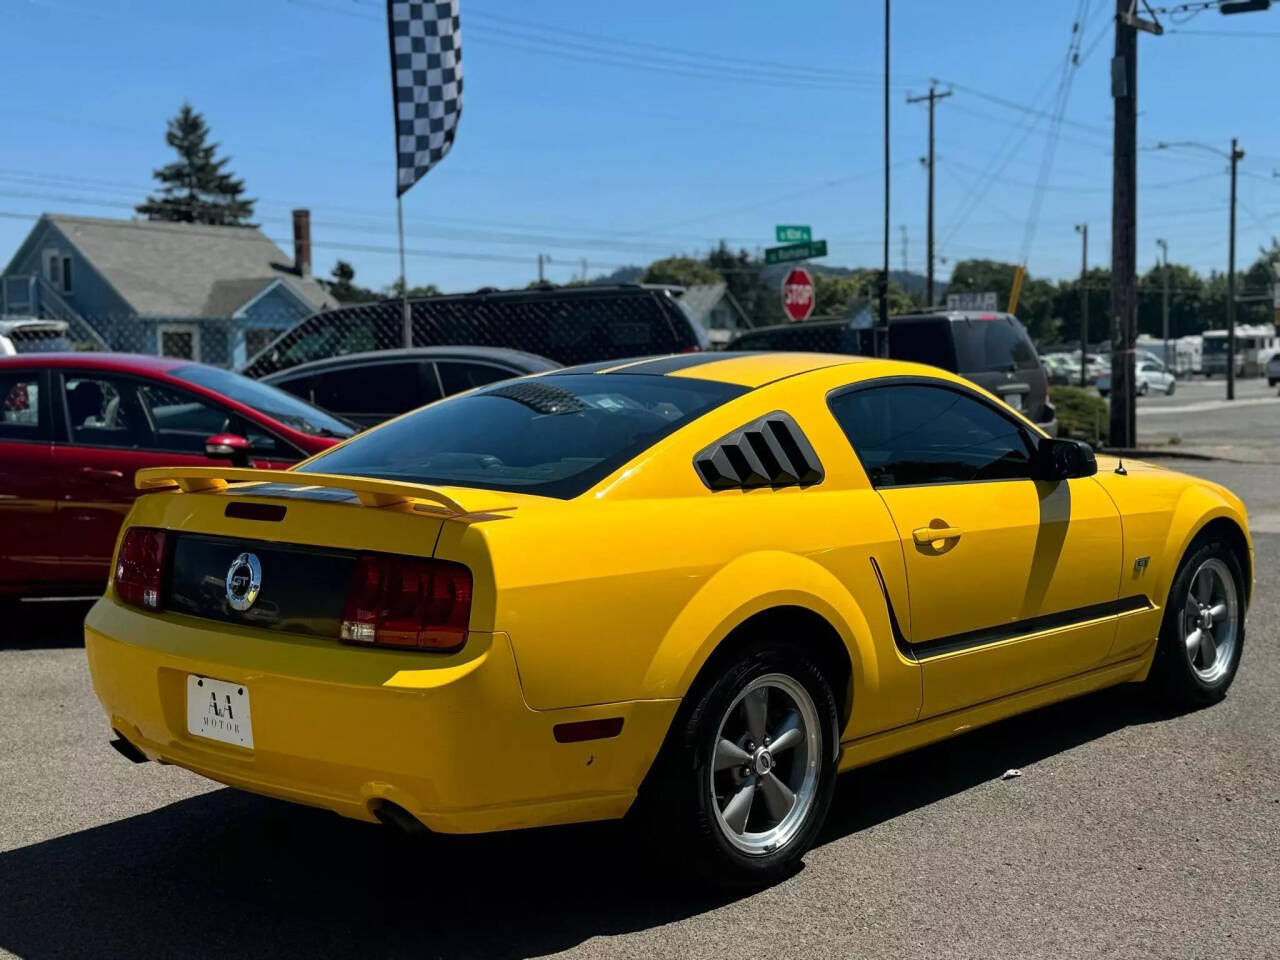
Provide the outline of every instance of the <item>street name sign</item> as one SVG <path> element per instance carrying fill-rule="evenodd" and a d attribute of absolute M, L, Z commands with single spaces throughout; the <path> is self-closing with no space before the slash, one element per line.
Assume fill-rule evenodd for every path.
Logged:
<path fill-rule="evenodd" d="M 779 225 L 775 227 L 777 243 L 791 243 L 812 241 L 811 227 L 806 225 Z"/>
<path fill-rule="evenodd" d="M 791 321 L 800 322 L 808 319 L 813 313 L 815 301 L 813 280 L 807 270 L 798 267 L 790 270 L 782 282 L 782 298 L 784 310 Z"/>
<path fill-rule="evenodd" d="M 770 265 L 827 256 L 827 242 L 822 240 L 797 243 L 765 249 L 765 262 Z"/>

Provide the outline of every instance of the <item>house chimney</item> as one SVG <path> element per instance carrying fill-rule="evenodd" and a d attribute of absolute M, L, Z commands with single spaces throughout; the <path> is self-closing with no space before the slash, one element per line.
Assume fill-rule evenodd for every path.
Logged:
<path fill-rule="evenodd" d="M 296 209 L 292 211 L 293 223 L 293 238 L 295 253 L 295 269 L 299 276 L 310 277 L 312 270 L 310 218 L 310 212 L 306 209 Z"/>

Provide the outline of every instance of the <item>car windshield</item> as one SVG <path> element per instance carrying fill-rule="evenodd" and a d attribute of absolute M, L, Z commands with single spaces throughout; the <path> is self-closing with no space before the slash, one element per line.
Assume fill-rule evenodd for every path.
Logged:
<path fill-rule="evenodd" d="M 654 375 L 549 375 L 508 381 L 445 400 L 398 419 L 309 462 L 302 470 L 440 485 L 467 486 L 568 498 L 578 495 L 676 429 L 721 404 L 746 392 L 745 387 L 709 381 Z"/>
<path fill-rule="evenodd" d="M 345 438 L 357 432 L 351 425 L 279 389 L 228 371 L 198 364 L 192 364 L 172 370 L 172 376 L 217 392 L 249 407 L 279 422 L 305 433 L 324 437 Z"/>

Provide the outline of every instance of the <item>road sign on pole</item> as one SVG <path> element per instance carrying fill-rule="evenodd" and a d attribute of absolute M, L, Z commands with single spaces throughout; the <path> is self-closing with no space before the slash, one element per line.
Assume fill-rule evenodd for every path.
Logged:
<path fill-rule="evenodd" d="M 777 243 L 785 243 L 806 242 L 812 240 L 811 227 L 806 225 L 779 225 L 775 227 Z"/>
<path fill-rule="evenodd" d="M 784 246 L 769 248 L 765 248 L 765 262 L 770 265 L 827 256 L 827 244 L 825 240 L 818 240 L 791 244 Z"/>
<path fill-rule="evenodd" d="M 803 268 L 796 267 L 790 270 L 782 282 L 782 299 L 784 310 L 791 321 L 802 322 L 811 316 L 815 307 L 814 284 L 811 275 Z"/>

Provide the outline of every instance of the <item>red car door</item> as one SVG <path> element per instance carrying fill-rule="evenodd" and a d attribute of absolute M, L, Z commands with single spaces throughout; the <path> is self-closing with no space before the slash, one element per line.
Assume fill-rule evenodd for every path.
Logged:
<path fill-rule="evenodd" d="M 48 373 L 37 368 L 0 367 L 0 595 L 19 595 L 38 592 L 57 575 L 56 554 L 56 480 L 53 467 L 50 434 L 52 420 Z"/>
<path fill-rule="evenodd" d="M 204 455 L 204 440 L 215 434 L 229 432 L 245 434 L 266 455 L 252 458 L 255 467 L 285 467 L 295 460 L 291 448 L 224 408 L 164 383 L 108 373 L 67 371 L 62 380 L 68 435 L 66 441 L 55 443 L 53 457 L 62 488 L 57 524 L 61 544 L 63 580 L 102 587 L 108 578 L 110 560 L 121 523 L 137 494 L 135 473 L 144 467 L 225 464 Z"/>

